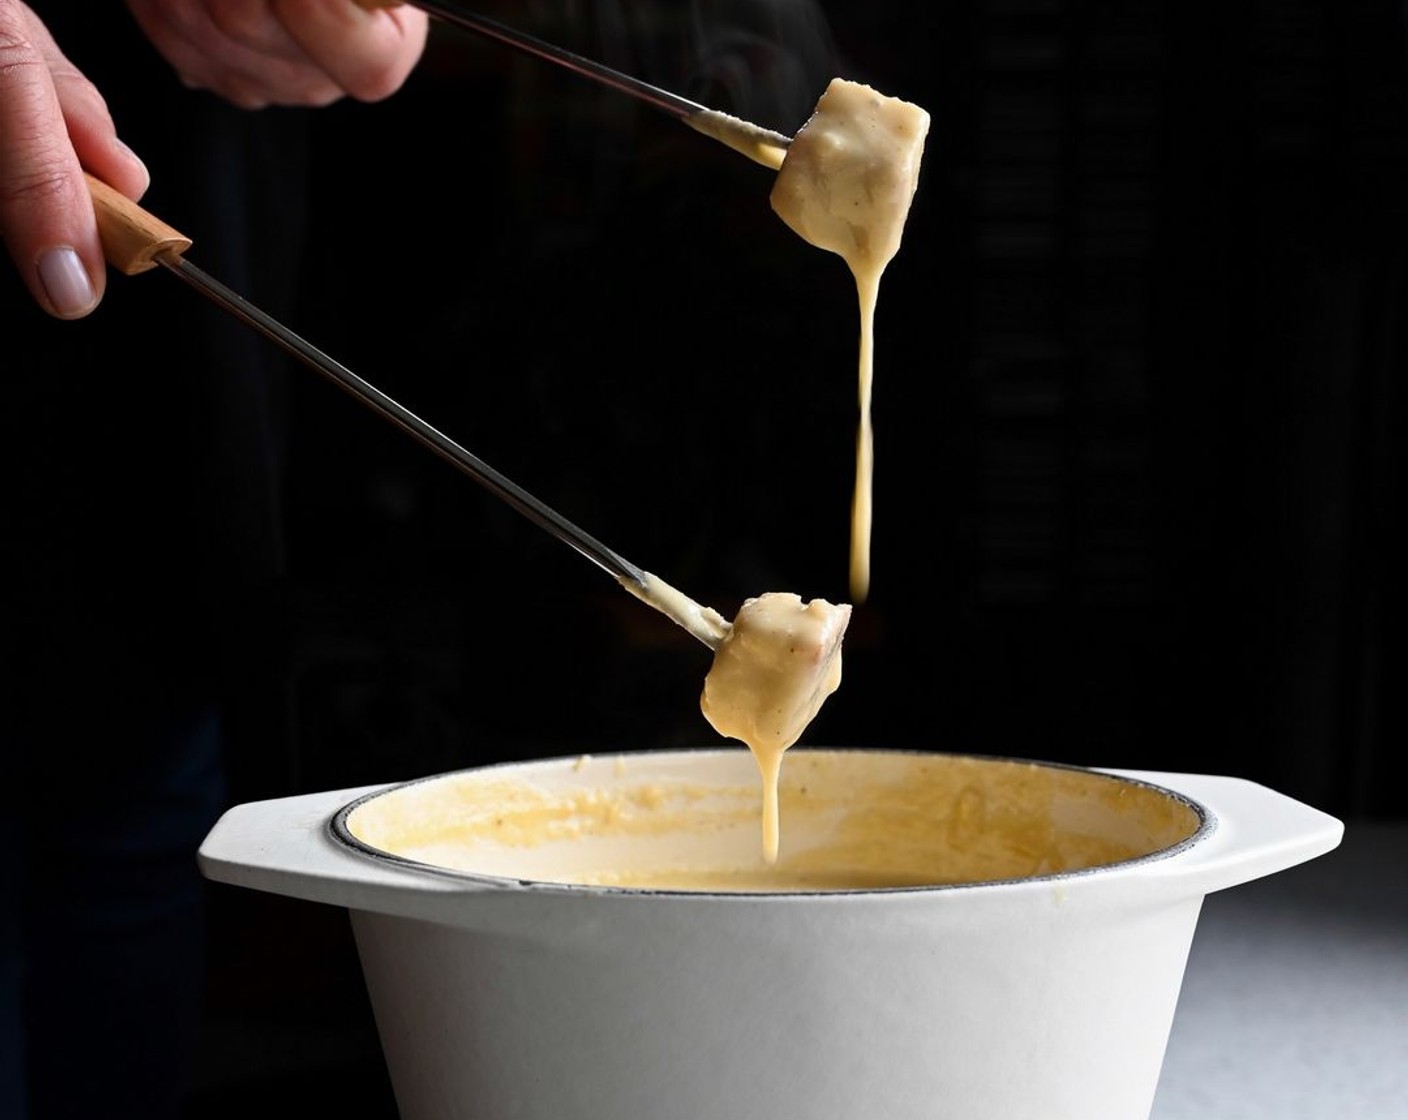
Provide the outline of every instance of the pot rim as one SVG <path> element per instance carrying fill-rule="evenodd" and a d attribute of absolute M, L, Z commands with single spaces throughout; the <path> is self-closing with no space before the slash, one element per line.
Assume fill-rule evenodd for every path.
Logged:
<path fill-rule="evenodd" d="M 838 899 L 875 896 L 928 895 L 938 892 L 981 890 L 1082 879 L 1167 860 L 1205 841 L 1218 827 L 1217 815 L 1207 806 L 1188 795 L 1164 785 L 1102 768 L 1013 756 L 903 748 L 828 747 L 812 746 L 791 748 L 799 753 L 906 755 L 1016 764 L 1085 774 L 1157 793 L 1192 810 L 1199 824 L 1184 840 L 1142 855 L 1081 868 L 1038 875 L 912 886 L 803 890 L 768 890 L 736 891 L 585 884 L 485 874 L 433 864 L 385 851 L 357 838 L 348 827 L 348 818 L 357 808 L 384 795 L 457 776 L 574 763 L 583 755 L 566 755 L 493 763 L 430 774 L 368 791 L 341 806 L 327 818 L 325 832 L 337 844 L 377 863 L 481 886 L 591 897 L 612 896 L 755 900 Z M 733 749 L 725 746 L 617 752 L 623 757 L 646 756 L 655 758 L 718 755 Z"/>

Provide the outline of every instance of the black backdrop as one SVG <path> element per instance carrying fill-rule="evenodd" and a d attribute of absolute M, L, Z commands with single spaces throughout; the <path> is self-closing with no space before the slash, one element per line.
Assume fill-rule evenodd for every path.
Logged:
<path fill-rule="evenodd" d="M 1341 814 L 1401 814 L 1383 771 L 1404 730 L 1402 692 L 1390 670 L 1405 620 L 1393 528 L 1401 519 L 1405 278 L 1408 274 L 1408 34 L 1398 8 L 1359 0 L 1233 7 L 1210 21 L 1183 4 L 995 0 L 933 5 L 711 3 L 675 15 L 637 4 L 599 5 L 570 19 L 547 4 L 500 13 L 568 46 L 765 125 L 793 132 L 833 72 L 926 106 L 934 123 L 905 244 L 883 280 L 877 323 L 875 581 L 847 642 L 845 681 L 804 741 L 920 747 L 1249 776 Z M 403 94 L 379 106 L 341 105 L 318 117 L 313 152 L 316 243 L 304 264 L 296 326 L 354 369 L 629 558 L 724 612 L 764 589 L 843 599 L 855 408 L 857 301 L 844 263 L 799 241 L 768 209 L 769 172 L 646 108 L 464 33 L 439 28 L 426 66 Z M 271 607 L 272 641 L 243 692 L 255 727 L 274 714 L 287 737 L 260 735 L 235 754 L 239 795 L 390 780 L 499 758 L 714 742 L 696 704 L 709 653 L 572 552 L 323 381 L 296 369 L 289 483 L 290 577 Z"/>

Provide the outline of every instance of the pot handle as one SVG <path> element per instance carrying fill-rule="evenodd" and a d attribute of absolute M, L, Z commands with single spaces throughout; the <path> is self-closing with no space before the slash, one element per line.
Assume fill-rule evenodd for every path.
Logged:
<path fill-rule="evenodd" d="M 496 880 L 442 875 L 407 864 L 384 864 L 341 843 L 331 835 L 330 820 L 343 806 L 363 796 L 399 783 L 383 783 L 372 786 L 245 803 L 226 810 L 198 849 L 197 861 L 202 874 L 212 881 L 353 909 L 365 909 L 411 917 L 427 917 L 439 911 L 434 902 L 446 894 L 471 895 L 497 891 L 507 885 Z"/>
<path fill-rule="evenodd" d="M 1130 770 L 1105 771 L 1163 787 L 1197 802 L 1209 811 L 1211 832 L 1176 859 L 1160 861 L 1147 869 L 1155 877 L 1183 879 L 1188 890 L 1208 894 L 1272 874 L 1332 851 L 1341 841 L 1344 829 L 1343 821 L 1256 782 L 1239 777 Z"/>

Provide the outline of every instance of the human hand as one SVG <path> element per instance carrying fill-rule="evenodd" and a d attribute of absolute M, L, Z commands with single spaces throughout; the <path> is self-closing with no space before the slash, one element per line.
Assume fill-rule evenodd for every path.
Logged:
<path fill-rule="evenodd" d="M 141 198 L 150 178 L 140 159 L 121 143 L 102 95 L 61 52 L 38 17 L 20 0 L 0 0 L 0 235 L 23 280 L 41 307 L 58 318 L 75 319 L 92 312 L 104 293 L 106 266 L 89 191 L 81 172 L 84 167 L 133 199 Z"/>
<path fill-rule="evenodd" d="M 136 201 L 146 190 L 150 176 L 139 158 L 120 141 L 103 95 L 64 55 L 38 16 L 21 0 L 0 0 L 0 235 L 28 289 L 43 309 L 60 319 L 78 319 L 92 312 L 103 296 L 107 272 L 84 168 Z M 128 7 L 146 35 L 188 85 L 203 87 L 241 107 L 254 109 L 274 104 L 320 106 L 347 96 L 368 102 L 381 99 L 398 90 L 418 61 L 426 43 L 427 16 L 407 6 L 368 10 L 353 0 L 129 0 Z"/>
<path fill-rule="evenodd" d="M 424 12 L 408 6 L 366 8 L 354 0 L 127 0 L 127 6 L 143 31 L 187 86 L 208 90 L 244 109 L 258 109 L 273 105 L 324 106 L 347 96 L 363 101 L 380 101 L 400 88 L 420 58 L 425 45 L 428 20 Z"/>

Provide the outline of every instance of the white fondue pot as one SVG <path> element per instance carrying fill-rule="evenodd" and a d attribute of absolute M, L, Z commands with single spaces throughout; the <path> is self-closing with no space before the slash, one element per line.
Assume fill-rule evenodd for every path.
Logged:
<path fill-rule="evenodd" d="M 348 909 L 402 1120 L 919 1120 L 1145 1120 L 1150 1112 L 1200 904 L 1205 896 L 1331 851 L 1343 835 L 1340 821 L 1255 783 L 1223 776 L 1104 770 L 923 752 L 793 749 L 783 762 L 781 873 L 826 872 L 868 883 L 892 871 L 897 880 L 935 885 L 781 892 L 601 885 L 696 872 L 723 877 L 760 866 L 757 766 L 744 748 L 557 759 L 488 767 L 410 782 L 239 805 L 225 814 L 200 848 L 201 868 L 212 879 Z"/>

